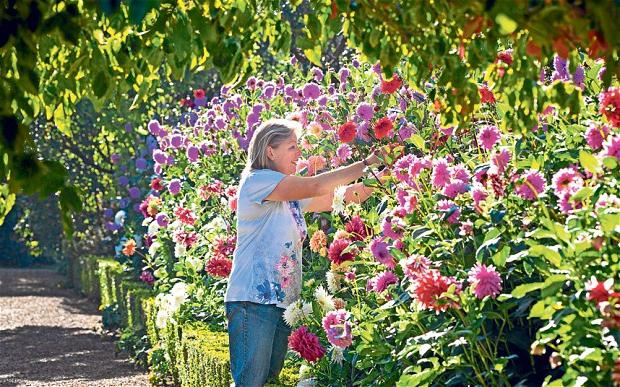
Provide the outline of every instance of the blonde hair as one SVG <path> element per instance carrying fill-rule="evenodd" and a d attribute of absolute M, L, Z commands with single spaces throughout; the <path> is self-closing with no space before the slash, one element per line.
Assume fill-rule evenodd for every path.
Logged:
<path fill-rule="evenodd" d="M 249 144 L 248 151 L 248 157 L 245 171 L 260 169 L 273 169 L 273 162 L 269 158 L 267 154 L 267 149 L 270 145 L 273 149 L 289 138 L 294 133 L 300 135 L 302 128 L 300 123 L 294 120 L 280 119 L 270 119 L 259 126 L 256 130 Z"/>

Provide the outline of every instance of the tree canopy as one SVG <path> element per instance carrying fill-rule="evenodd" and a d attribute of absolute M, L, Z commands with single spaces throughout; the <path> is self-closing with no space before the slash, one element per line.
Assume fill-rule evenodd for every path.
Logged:
<path fill-rule="evenodd" d="M 515 0 L 455 2 L 447 1 L 310 0 L 303 3 L 305 9 L 292 26 L 290 14 L 302 1 L 154 0 L 120 2 L 116 0 L 47 2 L 42 0 L 2 0 L 0 24 L 0 173 L 3 177 L 0 189 L 0 221 L 10 209 L 17 193 L 38 193 L 43 197 L 58 192 L 66 226 L 70 224 L 70 212 L 81 210 L 78 191 L 66 182 L 67 171 L 55 160 L 42 160 L 31 139 L 29 127 L 38 116 L 45 115 L 50 130 L 57 130 L 68 136 L 82 129 L 70 120 L 77 102 L 87 97 L 97 109 L 132 98 L 127 115 L 148 101 L 162 80 L 168 78 L 183 78 L 187 69 L 194 71 L 215 67 L 226 83 L 241 82 L 261 64 L 256 49 L 266 46 L 275 53 L 288 51 L 293 40 L 313 64 L 320 66 L 329 40 L 340 33 L 371 61 L 379 61 L 387 78 L 398 65 L 402 77 L 414 87 L 432 80 L 442 87 L 430 100 L 446 125 L 465 125 L 480 102 L 477 85 L 467 75 L 476 70 L 486 71 L 488 83 L 502 85 L 510 96 L 509 102 L 514 108 L 502 122 L 503 130 L 523 130 L 532 126 L 537 115 L 549 105 L 559 105 L 577 113 L 580 107 L 580 91 L 560 83 L 545 86 L 535 83 L 543 65 L 556 53 L 565 58 L 576 58 L 582 51 L 605 61 L 604 83 L 608 84 L 619 73 L 618 54 L 620 39 L 616 23 L 620 15 L 620 8 L 615 1 L 585 2 Z M 508 69 L 497 55 L 498 48 L 513 49 L 511 59 L 516 63 Z M 298 24 L 302 29 L 294 34 Z"/>

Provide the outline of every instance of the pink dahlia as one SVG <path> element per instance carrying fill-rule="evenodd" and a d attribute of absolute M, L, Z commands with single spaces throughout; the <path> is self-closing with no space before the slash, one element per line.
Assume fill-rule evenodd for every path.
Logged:
<path fill-rule="evenodd" d="M 529 200 L 536 200 L 538 196 L 545 191 L 546 187 L 546 182 L 544 178 L 541 173 L 535 170 L 530 170 L 523 173 L 519 178 L 520 182 L 516 185 L 516 193 L 524 199 Z"/>
<path fill-rule="evenodd" d="M 565 214 L 568 214 L 577 209 L 581 209 L 583 206 L 583 202 L 578 200 L 571 199 L 575 191 L 569 190 L 558 194 L 559 201 L 558 206 L 561 212 Z"/>
<path fill-rule="evenodd" d="M 610 137 L 605 141 L 603 145 L 603 149 L 601 154 L 604 156 L 615 157 L 620 162 L 620 135 L 615 135 L 617 136 Z"/>
<path fill-rule="evenodd" d="M 386 217 L 382 224 L 382 231 L 385 236 L 397 240 L 403 238 L 404 228 L 404 224 L 401 219 L 397 218 Z"/>
<path fill-rule="evenodd" d="M 322 326 L 326 333 L 328 341 L 333 345 L 344 349 L 349 346 L 352 342 L 351 323 L 348 321 L 350 317 L 350 313 L 340 308 L 339 310 L 331 311 L 322 319 Z"/>
<path fill-rule="evenodd" d="M 594 150 L 599 149 L 602 147 L 603 142 L 607 137 L 610 131 L 609 127 L 606 125 L 599 125 L 595 123 L 588 128 L 585 134 L 586 141 L 589 146 Z"/>
<path fill-rule="evenodd" d="M 502 288 L 502 280 L 499 274 L 496 270 L 493 265 L 488 266 L 476 263 L 469 272 L 469 281 L 477 298 L 482 299 L 487 296 L 494 298 L 499 294 Z"/>
<path fill-rule="evenodd" d="M 412 293 L 414 298 L 426 309 L 434 310 L 437 314 L 450 308 L 459 308 L 458 302 L 445 295 L 451 286 L 454 286 L 454 294 L 457 295 L 461 293 L 461 284 L 453 277 L 447 277 L 442 275 L 438 270 L 432 269 L 421 274 L 415 281 Z"/>
<path fill-rule="evenodd" d="M 500 140 L 501 136 L 500 132 L 497 126 L 491 125 L 486 125 L 488 126 L 483 126 L 478 134 L 478 140 L 482 147 L 490 151 L 496 143 Z"/>
<path fill-rule="evenodd" d="M 354 215 L 349 222 L 347 222 L 345 226 L 345 230 L 350 236 L 351 240 L 356 241 L 360 241 L 365 239 L 370 233 L 370 229 L 365 224 L 359 215 Z"/>
<path fill-rule="evenodd" d="M 600 94 L 599 99 L 599 110 L 609 121 L 614 127 L 620 127 L 620 88 L 616 87 L 610 87 L 608 90 Z"/>
<path fill-rule="evenodd" d="M 483 185 L 479 183 L 475 183 L 472 188 L 472 197 L 474 201 L 474 205 L 477 211 L 480 212 L 481 210 L 480 203 L 486 199 L 488 195 Z"/>
<path fill-rule="evenodd" d="M 503 149 L 499 152 L 493 153 L 491 156 L 491 166 L 488 172 L 490 174 L 496 174 L 501 175 L 506 171 L 507 167 L 510 162 L 511 158 L 511 153 L 507 149 Z"/>
<path fill-rule="evenodd" d="M 452 224 L 456 224 L 460 216 L 460 208 L 453 202 L 449 200 L 442 200 L 437 203 L 437 209 L 440 211 L 445 213 L 444 217 L 446 218 L 448 222 Z"/>
<path fill-rule="evenodd" d="M 420 275 L 427 271 L 430 268 L 431 262 L 428 258 L 422 255 L 417 254 L 409 257 L 400 261 L 399 263 L 402 268 L 405 275 L 408 279 L 414 280 Z"/>
<path fill-rule="evenodd" d="M 440 188 L 445 186 L 450 180 L 450 172 L 447 160 L 442 158 L 443 159 L 436 160 L 433 164 L 433 169 L 431 177 L 433 186 Z"/>
<path fill-rule="evenodd" d="M 409 181 L 409 168 L 415 160 L 415 155 L 408 154 L 400 158 L 394 163 L 393 170 L 396 177 L 399 181 L 404 182 Z"/>
<path fill-rule="evenodd" d="M 197 242 L 198 238 L 198 236 L 196 232 L 187 232 L 182 230 L 178 230 L 174 232 L 173 237 L 176 243 L 183 244 L 186 248 L 190 248 L 191 247 Z"/>
<path fill-rule="evenodd" d="M 236 246 L 236 236 L 231 236 L 229 237 L 218 237 L 213 244 L 212 250 L 214 255 L 220 257 L 228 258 L 228 257 L 232 256 Z"/>
<path fill-rule="evenodd" d="M 308 175 L 311 176 L 315 175 L 318 171 L 322 170 L 327 164 L 326 158 L 320 155 L 313 155 L 308 158 L 308 168 L 307 166 Z"/>
<path fill-rule="evenodd" d="M 214 257 L 207 261 L 205 267 L 205 271 L 211 275 L 217 277 L 224 277 L 222 278 L 228 277 L 232 269 L 232 260 L 226 258 L 220 257 Z"/>
<path fill-rule="evenodd" d="M 385 265 L 391 269 L 393 269 L 395 265 L 395 262 L 393 257 L 388 250 L 389 245 L 380 238 L 375 238 L 370 244 L 370 249 L 373 255 L 376 259 L 380 263 Z"/>
<path fill-rule="evenodd" d="M 460 180 L 453 180 L 444 186 L 443 195 L 449 198 L 454 199 L 459 195 L 469 191 L 470 185 Z"/>
<path fill-rule="evenodd" d="M 469 183 L 471 179 L 471 174 L 463 164 L 459 164 L 450 168 L 450 172 L 452 179 L 458 180 L 464 183 Z"/>
<path fill-rule="evenodd" d="M 188 225 L 194 225 L 197 219 L 196 215 L 194 214 L 192 210 L 181 207 L 177 207 L 174 214 L 178 217 L 181 222 Z"/>
<path fill-rule="evenodd" d="M 328 252 L 328 257 L 332 263 L 338 265 L 346 261 L 353 261 L 355 258 L 355 252 L 351 251 L 345 252 L 352 242 L 348 239 L 335 239 L 329 247 Z"/>
<path fill-rule="evenodd" d="M 385 291 L 389 285 L 398 283 L 398 278 L 393 272 L 389 271 L 385 271 L 380 273 L 371 279 L 369 283 L 372 290 L 377 293 L 381 293 Z"/>
<path fill-rule="evenodd" d="M 561 197 L 564 193 L 568 192 L 573 193 L 583 187 L 584 182 L 581 174 L 574 168 L 564 168 L 557 171 L 552 178 L 552 185 L 555 192 L 556 196 Z"/>
<path fill-rule="evenodd" d="M 427 157 L 423 158 L 418 158 L 414 156 L 414 158 L 410 166 L 409 167 L 409 172 L 410 178 L 414 178 L 418 176 L 423 169 L 428 169 L 432 168 L 432 163 L 431 159 Z"/>
<path fill-rule="evenodd" d="M 291 333 L 288 339 L 289 348 L 299 354 L 304 359 L 310 362 L 314 362 L 325 356 L 325 350 L 320 343 L 318 337 L 305 326 L 302 326 Z"/>

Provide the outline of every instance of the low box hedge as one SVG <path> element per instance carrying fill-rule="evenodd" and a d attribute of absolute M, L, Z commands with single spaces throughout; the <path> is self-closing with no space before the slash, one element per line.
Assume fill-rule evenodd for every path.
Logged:
<path fill-rule="evenodd" d="M 163 329 L 159 329 L 156 325 L 157 310 L 152 289 L 143 283 L 131 280 L 123 271 L 122 265 L 113 259 L 86 257 L 77 261 L 79 265 L 80 292 L 85 295 L 100 294 L 100 310 L 113 309 L 119 312 L 121 328 L 130 328 L 137 335 L 147 335 L 151 346 L 148 361 L 151 373 L 150 377 L 153 382 L 161 382 L 165 376 L 171 377 L 176 385 L 192 387 L 213 386 L 229 386 L 232 381 L 228 348 L 228 335 L 224 332 L 215 332 L 209 329 L 208 324 L 201 322 L 191 322 L 180 325 L 170 323 Z M 289 366 L 282 371 L 279 382 L 270 386 L 295 386 L 298 380 L 297 371 Z M 170 375 L 157 375 L 164 372 Z"/>

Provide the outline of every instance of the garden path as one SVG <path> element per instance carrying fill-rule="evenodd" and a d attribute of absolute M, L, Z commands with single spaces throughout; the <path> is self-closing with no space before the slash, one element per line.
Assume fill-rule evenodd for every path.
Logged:
<path fill-rule="evenodd" d="M 137 368 L 124 357 L 116 356 L 114 342 L 103 339 L 98 330 L 101 325 L 101 317 L 95 305 L 90 301 L 77 295 L 74 291 L 62 287 L 63 277 L 51 269 L 14 269 L 0 268 L 0 386 L 149 386 L 145 372 Z"/>

